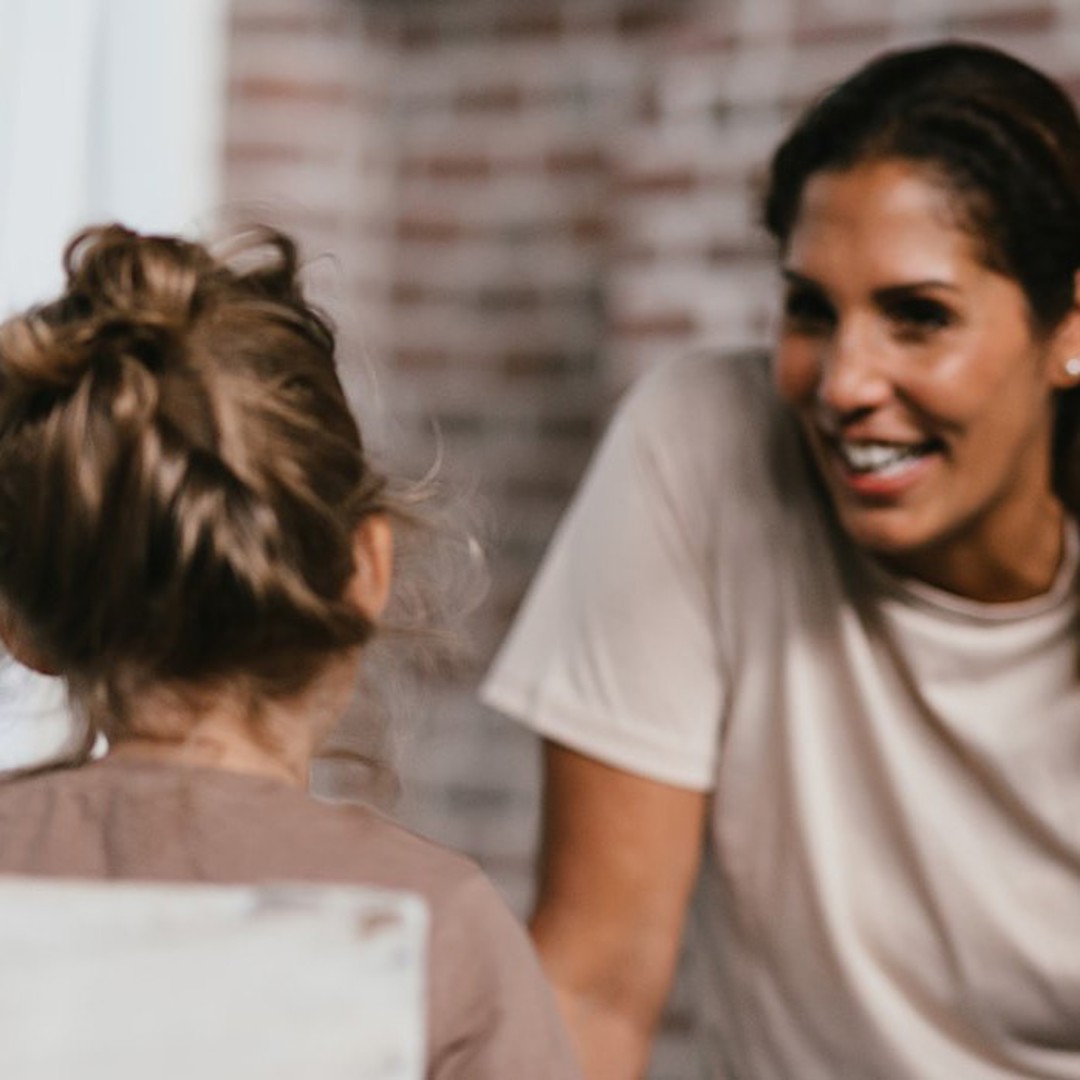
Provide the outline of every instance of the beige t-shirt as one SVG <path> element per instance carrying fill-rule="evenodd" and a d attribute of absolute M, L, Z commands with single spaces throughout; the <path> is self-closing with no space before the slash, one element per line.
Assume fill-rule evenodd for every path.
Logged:
<path fill-rule="evenodd" d="M 579 1074 L 549 991 L 527 937 L 489 883 L 472 863 L 407 832 L 364 806 L 322 803 L 283 782 L 221 770 L 107 759 L 91 765 L 0 784 L 0 873 L 152 881 L 230 883 L 286 882 L 359 884 L 411 891 L 426 899 L 432 919 L 429 980 L 429 1078 L 436 1080 L 574 1080 Z"/>
<path fill-rule="evenodd" d="M 650 375 L 623 405 L 484 688 L 487 701 L 558 742 L 638 775 L 711 793 L 710 829 L 695 909 L 707 1077 L 734 1080 L 990 1080 L 994 1078 L 1080 1078 L 1080 648 L 1074 536 L 1056 583 L 1046 595 L 1022 604 L 983 605 L 885 575 L 838 532 L 806 459 L 795 423 L 776 398 L 764 357 L 690 357 Z"/>

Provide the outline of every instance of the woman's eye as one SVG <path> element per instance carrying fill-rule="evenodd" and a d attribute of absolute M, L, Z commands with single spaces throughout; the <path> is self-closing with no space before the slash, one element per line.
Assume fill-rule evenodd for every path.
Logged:
<path fill-rule="evenodd" d="M 835 313 L 826 299 L 819 294 L 801 290 L 796 290 L 788 293 L 785 297 L 783 311 L 785 323 L 794 330 L 804 331 L 823 330 L 830 328 L 835 322 Z"/>
<path fill-rule="evenodd" d="M 889 305 L 886 313 L 901 331 L 923 334 L 946 328 L 953 323 L 953 314 L 947 307 L 936 300 L 912 297 L 898 300 Z"/>

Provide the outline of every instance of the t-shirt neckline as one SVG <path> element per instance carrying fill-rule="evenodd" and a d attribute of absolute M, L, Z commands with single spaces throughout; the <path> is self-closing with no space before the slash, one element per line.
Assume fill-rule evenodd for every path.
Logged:
<path fill-rule="evenodd" d="M 872 580 L 883 590 L 910 605 L 975 622 L 1000 623 L 1029 619 L 1056 609 L 1065 602 L 1076 602 L 1080 564 L 1080 531 L 1072 518 L 1067 516 L 1064 527 L 1062 559 L 1051 585 L 1045 592 L 1025 600 L 1001 603 L 979 601 L 953 593 L 915 578 L 898 575 L 885 568 L 869 554 L 860 550 L 858 554 Z"/>

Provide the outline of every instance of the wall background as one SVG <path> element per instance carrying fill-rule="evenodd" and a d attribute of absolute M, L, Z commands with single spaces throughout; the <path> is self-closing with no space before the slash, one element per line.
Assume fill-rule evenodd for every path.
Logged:
<path fill-rule="evenodd" d="M 103 221 L 120 220 L 138 229 L 173 232 L 205 226 L 205 213 L 220 203 L 222 120 L 225 99 L 224 52 L 227 0 L 189 0 L 182 4 L 146 4 L 139 0 L 0 0 L 0 319 L 57 294 L 63 283 L 60 252 L 77 229 Z M 72 752 L 79 739 L 62 680 L 30 672 L 0 647 L 0 771 L 38 764 Z"/>
<path fill-rule="evenodd" d="M 755 224 L 755 179 L 772 148 L 803 102 L 883 48 L 948 34 L 1007 47 L 1080 92 L 1080 4 L 1065 0 L 231 0 L 225 198 L 232 217 L 273 221 L 297 233 L 312 264 L 312 285 L 340 325 L 349 389 L 389 459 L 421 474 L 441 450 L 445 477 L 470 493 L 476 519 L 487 524 L 492 588 L 472 623 L 477 653 L 462 671 L 427 682 L 396 730 L 394 749 L 405 791 L 399 810 L 413 826 L 478 858 L 521 913 L 529 906 L 539 784 L 534 740 L 476 704 L 475 685 L 510 618 L 620 391 L 643 369 L 694 345 L 736 346 L 769 340 L 775 288 L 768 246 Z M 651 1074 L 654 1080 L 694 1077 L 691 1008 L 684 978 L 674 995 Z"/>

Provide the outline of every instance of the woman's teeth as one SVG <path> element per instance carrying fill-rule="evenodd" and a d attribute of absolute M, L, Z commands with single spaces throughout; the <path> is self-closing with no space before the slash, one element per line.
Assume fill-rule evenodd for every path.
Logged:
<path fill-rule="evenodd" d="M 927 443 L 902 445 L 891 443 L 863 442 L 859 443 L 838 441 L 836 445 L 839 454 L 848 468 L 856 473 L 886 473 L 900 469 L 909 463 L 912 459 L 923 456 L 930 449 Z"/>

